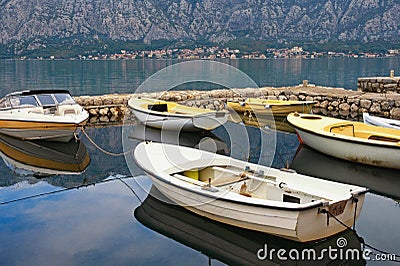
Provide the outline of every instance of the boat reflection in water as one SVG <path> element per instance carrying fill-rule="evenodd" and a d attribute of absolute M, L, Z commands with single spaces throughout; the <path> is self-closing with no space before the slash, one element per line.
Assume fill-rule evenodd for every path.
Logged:
<path fill-rule="evenodd" d="M 386 168 L 382 168 L 350 162 L 326 155 L 315 150 L 305 145 L 300 145 L 290 166 L 293 169 L 302 174 L 318 177 L 344 183 L 368 187 L 374 193 L 390 197 L 396 199 L 400 199 L 400 193 L 399 189 L 400 185 L 399 170 Z"/>
<path fill-rule="evenodd" d="M 170 200 L 164 196 L 153 186 L 147 198 L 134 212 L 135 218 L 145 226 L 155 231 L 203 253 L 209 257 L 231 265 L 280 264 L 307 264 L 324 265 L 328 264 L 341 265 L 347 261 L 354 265 L 363 265 L 366 263 L 362 258 L 361 244 L 355 234 L 349 230 L 327 239 L 311 243 L 300 243 L 267 234 L 240 228 L 220 223 L 195 214 L 175 204 L 170 204 Z M 277 254 L 279 249 L 286 250 L 279 260 Z M 328 252 L 329 248 L 337 250 L 331 254 L 336 256 L 329 256 Z M 343 246 L 340 241 L 347 242 Z M 357 261 L 356 254 L 360 254 Z M 354 254 L 353 258 L 350 253 Z"/>
<path fill-rule="evenodd" d="M 26 141 L 1 134 L 0 135 L 0 155 L 7 166 L 18 175 L 31 175 L 37 177 L 43 177 L 55 175 L 74 175 L 81 174 L 89 166 L 90 158 L 86 148 L 82 142 L 74 139 L 66 143 L 64 142 L 59 142 L 40 140 L 36 140 Z"/>
<path fill-rule="evenodd" d="M 262 114 L 255 114 L 252 112 L 247 111 L 243 113 L 237 113 L 231 111 L 231 120 L 236 123 L 243 122 L 246 126 L 250 126 L 255 127 L 268 129 L 291 133 L 296 133 L 295 129 L 286 121 L 286 116 L 274 116 L 270 113 Z"/>
<path fill-rule="evenodd" d="M 148 127 L 142 124 L 138 124 L 133 127 L 128 135 L 130 139 L 145 141 L 149 141 L 161 143 L 180 145 L 218 153 L 219 154 L 228 154 L 229 150 L 228 145 L 220 139 L 215 135 L 209 131 L 203 131 L 199 133 L 185 132 L 181 131 L 181 132 L 167 130 L 163 130 L 155 128 Z"/>

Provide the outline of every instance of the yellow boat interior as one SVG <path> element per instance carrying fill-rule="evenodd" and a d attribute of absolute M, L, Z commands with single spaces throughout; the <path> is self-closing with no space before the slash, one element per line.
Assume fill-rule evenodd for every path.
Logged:
<path fill-rule="evenodd" d="M 340 135 L 348 137 L 360 138 L 360 139 L 380 141 L 400 144 L 400 131 L 396 129 L 374 126 L 370 125 L 360 122 L 353 121 L 349 121 L 333 118 L 314 115 L 301 114 L 296 117 L 300 119 L 299 124 L 300 127 L 305 129 L 317 131 L 319 129 L 326 133 L 332 133 L 336 135 Z"/>
<path fill-rule="evenodd" d="M 159 112 L 163 112 L 173 114 L 183 114 L 194 115 L 202 113 L 206 113 L 215 112 L 215 111 L 207 109 L 204 109 L 186 106 L 178 104 L 174 102 L 160 100 L 141 98 L 139 99 L 137 99 L 137 100 L 139 104 L 140 108 L 152 111 Z"/>
<path fill-rule="evenodd" d="M 243 196 L 267 200 L 303 204 L 313 202 L 318 200 L 329 201 L 328 199 L 289 187 L 285 182 L 276 179 L 276 177 L 264 174 L 263 170 L 254 171 L 233 166 L 221 165 L 223 166 L 211 166 L 200 169 L 192 169 L 177 173 L 172 174 L 173 177 L 192 184 L 200 186 L 205 190 L 217 191 L 221 190 L 225 190 L 239 194 Z"/>

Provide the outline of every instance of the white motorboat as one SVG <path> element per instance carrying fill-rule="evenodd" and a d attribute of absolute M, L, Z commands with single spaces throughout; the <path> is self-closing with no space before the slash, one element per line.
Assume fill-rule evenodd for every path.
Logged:
<path fill-rule="evenodd" d="M 316 115 L 292 113 L 288 115 L 287 120 L 296 130 L 301 142 L 325 154 L 343 159 L 360 163 L 383 167 L 400 169 L 400 135 L 398 130 L 368 125 L 364 123 Z"/>
<path fill-rule="evenodd" d="M 371 125 L 379 126 L 384 127 L 396 129 L 400 129 L 400 121 L 398 120 L 391 119 L 374 116 L 372 116 L 367 113 L 363 113 L 363 119 L 364 123 Z"/>
<path fill-rule="evenodd" d="M 128 105 L 133 111 L 133 112 L 140 122 L 148 126 L 166 130 L 181 131 L 189 131 L 212 130 L 227 122 L 229 115 L 229 111 L 218 111 L 191 107 L 178 104 L 174 102 L 164 101 L 155 99 L 141 98 L 137 98 L 133 97 L 128 101 Z"/>
<path fill-rule="evenodd" d="M 85 125 L 89 116 L 88 112 L 75 102 L 67 90 L 28 90 L 9 94 L 0 100 L 0 133 L 26 140 L 45 139 L 54 141 L 67 142 L 70 140 L 77 129 Z"/>
<path fill-rule="evenodd" d="M 301 242 L 306 242 L 325 238 L 345 230 L 347 226 L 352 226 L 360 213 L 367 188 L 323 180 L 295 173 L 254 164 L 201 150 L 173 145 L 156 143 L 141 143 L 135 148 L 134 157 L 137 165 L 146 172 L 158 190 L 178 204 L 198 214 L 214 220 L 235 226 L 272 234 Z M 336 219 L 340 220 L 343 224 L 339 223 Z"/>

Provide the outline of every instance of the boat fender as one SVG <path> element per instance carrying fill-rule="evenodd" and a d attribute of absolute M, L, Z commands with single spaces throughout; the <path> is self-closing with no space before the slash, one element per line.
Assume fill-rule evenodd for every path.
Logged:
<path fill-rule="evenodd" d="M 250 193 L 247 192 L 247 186 L 246 182 L 244 182 L 241 187 L 240 190 L 239 194 L 247 197 L 252 197 Z"/>

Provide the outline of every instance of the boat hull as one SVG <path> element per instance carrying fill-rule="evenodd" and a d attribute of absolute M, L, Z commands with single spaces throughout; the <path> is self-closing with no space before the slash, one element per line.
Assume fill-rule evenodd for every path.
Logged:
<path fill-rule="evenodd" d="M 35 121 L 18 121 L 2 120 L 0 123 L 0 133 L 7 135 L 25 140 L 32 140 L 43 139 L 47 140 L 63 142 L 68 142 L 74 137 L 74 133 L 78 130 L 77 129 L 85 125 L 87 120 L 80 123 L 55 123 Z"/>
<path fill-rule="evenodd" d="M 300 242 L 307 242 L 322 239 L 344 231 L 345 227 L 332 218 L 327 225 L 327 216 L 319 212 L 320 207 L 310 208 L 312 209 L 294 211 L 292 210 L 270 209 L 263 207 L 250 207 L 248 206 L 244 209 L 242 204 L 217 199 L 213 200 L 210 197 L 193 192 L 181 189 L 170 184 L 153 175 L 146 173 L 158 190 L 173 201 L 187 209 L 197 214 L 219 222 L 239 227 L 266 233 L 271 234 L 288 239 Z M 356 217 L 359 216 L 361 209 L 360 207 L 355 210 L 356 205 L 350 198 L 346 203 L 346 208 L 344 212 L 337 217 L 341 221 L 349 227 L 353 225 L 354 219 L 354 213 L 356 210 Z M 360 195 L 358 199 L 358 206 L 362 206 L 365 195 Z"/>
<path fill-rule="evenodd" d="M 295 103 L 291 101 L 282 101 L 278 104 L 265 100 L 265 102 L 261 101 L 254 102 L 254 103 L 246 101 L 242 103 L 238 102 L 228 102 L 227 105 L 235 111 L 239 113 L 249 112 L 253 112 L 257 114 L 270 113 L 271 111 L 273 115 L 279 117 L 286 116 L 290 113 L 295 112 L 299 112 L 304 113 L 311 112 L 312 108 L 315 104 L 314 102 L 303 102 L 299 101 Z"/>
<path fill-rule="evenodd" d="M 321 136 L 298 128 L 295 128 L 302 142 L 314 149 L 331 156 L 346 160 L 375 166 L 400 169 L 400 155 L 399 148 L 390 148 L 383 146 L 372 146 L 367 144 L 356 142 L 347 141 L 335 138 L 330 138 L 325 136 Z"/>

